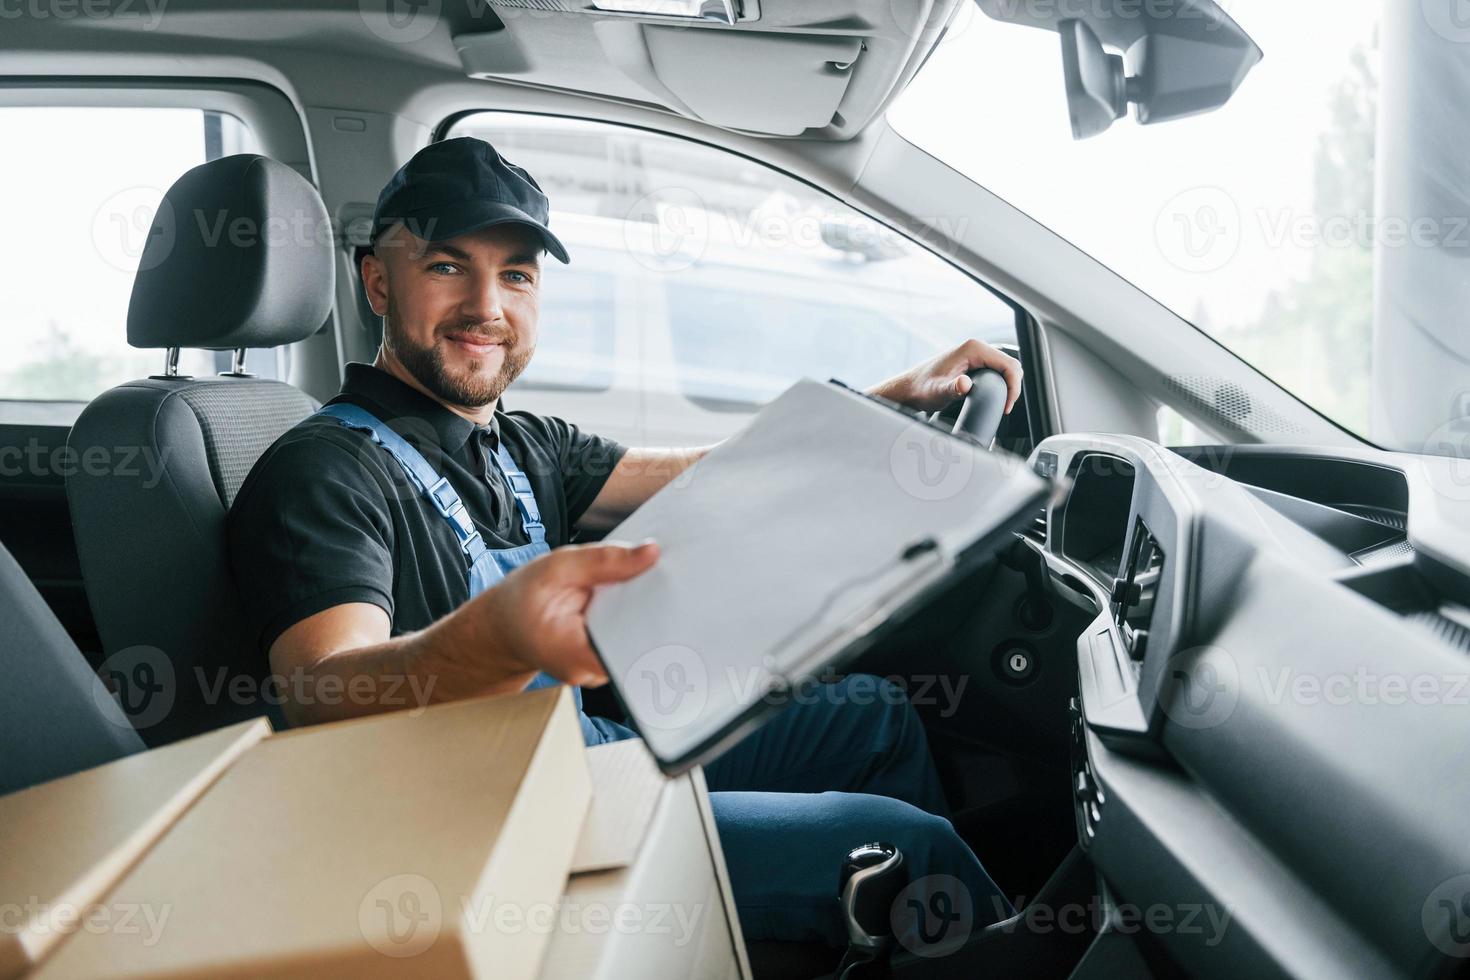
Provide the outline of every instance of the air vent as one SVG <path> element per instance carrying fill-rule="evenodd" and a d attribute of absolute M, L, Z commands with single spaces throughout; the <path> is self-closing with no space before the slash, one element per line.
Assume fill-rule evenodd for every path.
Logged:
<path fill-rule="evenodd" d="M 1114 579 L 1112 590 L 1112 606 L 1115 620 L 1131 659 L 1138 664 L 1145 657 L 1153 609 L 1165 560 L 1162 548 L 1139 517 L 1135 522 L 1121 577 Z"/>
<path fill-rule="evenodd" d="M 1037 513 L 1029 524 L 1021 532 L 1023 536 L 1043 546 L 1046 544 L 1048 531 L 1048 508 L 1044 505 Z"/>
<path fill-rule="evenodd" d="M 1367 505 L 1348 503 L 1329 503 L 1332 507 L 1396 530 L 1405 531 L 1407 527 L 1406 515 L 1401 511 Z"/>
<path fill-rule="evenodd" d="M 1423 610 L 1407 615 L 1408 621 L 1430 632 L 1436 639 L 1463 654 L 1470 655 L 1470 628 L 1438 610 Z"/>
<path fill-rule="evenodd" d="M 1141 576 L 1152 574 L 1156 580 L 1162 569 L 1164 558 L 1162 551 L 1155 545 L 1148 553 L 1147 561 L 1145 566 L 1138 574 Z"/>

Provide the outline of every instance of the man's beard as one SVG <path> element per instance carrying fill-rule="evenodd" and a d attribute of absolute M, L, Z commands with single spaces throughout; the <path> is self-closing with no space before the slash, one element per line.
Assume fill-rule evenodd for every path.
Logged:
<path fill-rule="evenodd" d="M 436 343 L 426 347 L 416 345 L 396 329 L 397 315 L 391 305 L 385 320 L 385 344 L 402 365 L 432 394 L 442 402 L 468 408 L 478 408 L 497 401 L 508 387 L 526 368 L 534 350 L 511 346 L 515 336 L 509 332 L 498 335 L 486 334 L 504 343 L 501 367 L 493 376 L 487 378 L 472 370 L 479 362 L 469 362 L 472 367 L 461 376 L 453 376 L 446 370 L 442 346 Z M 474 333 L 478 324 L 460 324 L 451 329 Z"/>

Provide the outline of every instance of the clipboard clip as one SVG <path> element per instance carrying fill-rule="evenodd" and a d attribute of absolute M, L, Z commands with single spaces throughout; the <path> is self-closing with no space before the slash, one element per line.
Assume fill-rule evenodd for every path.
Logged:
<path fill-rule="evenodd" d="M 901 560 L 908 562 L 915 560 L 925 554 L 939 550 L 939 542 L 932 537 L 926 537 L 910 544 L 901 552 Z"/>

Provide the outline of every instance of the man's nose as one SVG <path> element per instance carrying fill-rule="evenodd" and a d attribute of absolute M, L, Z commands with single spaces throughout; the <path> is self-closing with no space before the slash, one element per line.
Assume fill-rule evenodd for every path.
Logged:
<path fill-rule="evenodd" d="M 502 290 L 495 277 L 487 277 L 477 281 L 466 297 L 462 312 L 468 320 L 483 322 L 498 322 L 504 319 Z"/>

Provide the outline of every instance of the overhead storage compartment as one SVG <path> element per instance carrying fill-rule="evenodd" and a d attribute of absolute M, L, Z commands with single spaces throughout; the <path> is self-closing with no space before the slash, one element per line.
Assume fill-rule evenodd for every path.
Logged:
<path fill-rule="evenodd" d="M 969 0 L 765 0 L 660 7 L 707 11 L 704 19 L 634 12 L 643 0 L 537 0 L 490 0 L 502 25 L 497 31 L 455 34 L 454 43 L 467 74 L 653 105 L 720 127 L 766 135 L 848 138 L 874 118 L 935 42 L 958 6 Z M 710 11 L 729 11 L 711 18 Z"/>

